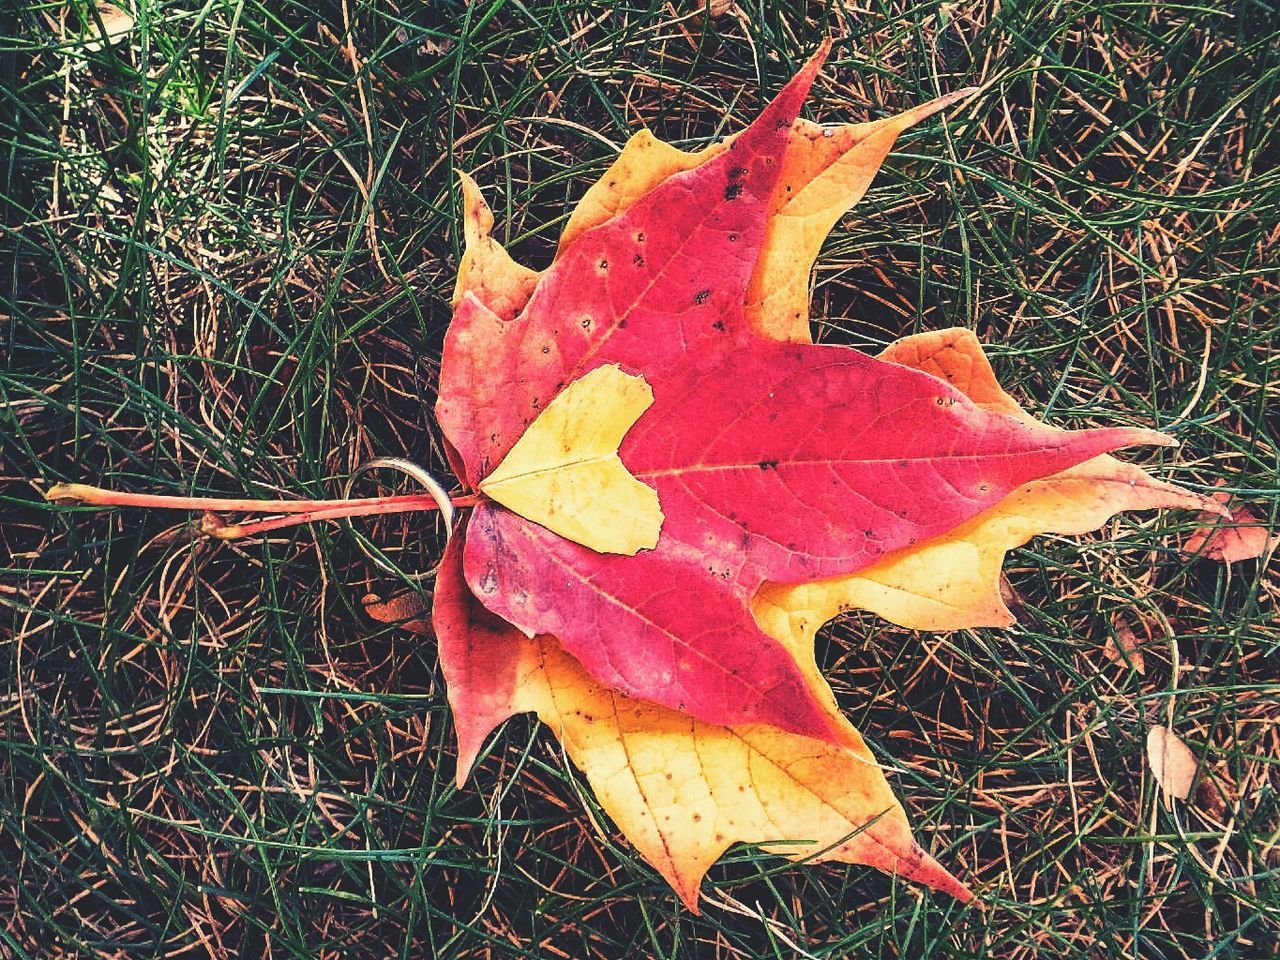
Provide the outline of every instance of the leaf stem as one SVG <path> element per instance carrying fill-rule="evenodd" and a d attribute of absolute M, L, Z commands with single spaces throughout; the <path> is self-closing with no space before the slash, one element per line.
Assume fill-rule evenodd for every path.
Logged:
<path fill-rule="evenodd" d="M 58 483 L 44 494 L 49 502 L 82 504 L 101 507 L 127 507 L 151 509 L 174 509 L 206 512 L 201 529 L 207 535 L 226 540 L 238 539 L 310 522 L 362 516 L 439 510 L 440 506 L 430 494 L 411 494 L 369 498 L 313 500 L 261 500 L 238 498 L 192 497 L 133 493 L 118 491 L 82 484 Z M 240 523 L 224 523 L 214 511 L 284 514 Z M 476 494 L 453 497 L 450 501 L 454 507 L 475 506 L 479 499 Z"/>
<path fill-rule="evenodd" d="M 372 501 L 363 500 L 337 501 L 317 501 L 334 505 L 305 512 L 235 524 L 223 524 L 214 513 L 207 513 L 202 524 L 202 531 L 208 535 L 224 540 L 238 539 L 306 523 L 373 515 L 379 515 L 439 509 L 438 505 L 430 495 L 409 495 Z M 453 499 L 454 506 L 473 506 L 477 500 L 474 496 Z"/>

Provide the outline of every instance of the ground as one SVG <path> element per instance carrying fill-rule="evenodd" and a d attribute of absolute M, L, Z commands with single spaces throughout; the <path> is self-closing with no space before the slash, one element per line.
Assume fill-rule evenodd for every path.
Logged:
<path fill-rule="evenodd" d="M 1134 455 L 1156 474 L 1205 492 L 1222 484 L 1275 525 L 1280 201 L 1280 24 L 1270 3 L 1138 4 L 1116 0 L 824 3 L 685 3 L 123 0 L 135 24 L 105 44 L 91 2 L 24 4 L 0 38 L 3 369 L 0 373 L 0 775 L 0 957 L 1275 957 L 1280 921 L 1280 670 L 1276 565 L 1191 560 L 1178 549 L 1197 519 L 1182 513 L 1128 515 L 1086 539 L 1042 538 L 1009 558 L 1018 628 L 924 636 L 855 617 L 823 632 L 818 655 L 848 713 L 886 764 L 926 847 L 981 892 L 985 909 L 966 908 L 859 867 L 797 867 L 740 847 L 710 873 L 701 916 L 691 915 L 616 833 L 548 735 L 528 719 L 509 722 L 465 791 L 452 786 L 452 732 L 433 646 L 366 618 L 361 597 L 403 585 L 368 561 L 356 538 L 367 535 L 408 574 L 431 567 L 441 531 L 420 515 L 352 529 L 324 524 L 233 546 L 202 539 L 182 516 L 50 507 L 40 492 L 59 479 L 101 482 L 121 489 L 249 496 L 336 496 L 353 467 L 373 455 L 402 455 L 448 475 L 430 405 L 460 240 L 455 168 L 472 172 L 495 209 L 499 234 L 526 263 L 544 266 L 569 208 L 639 125 L 690 147 L 741 127 L 826 35 L 839 38 L 809 115 L 830 123 L 879 116 L 972 83 L 982 94 L 903 139 L 865 201 L 833 233 L 815 276 L 813 310 L 818 338 L 874 348 L 906 333 L 960 324 L 978 331 L 1011 393 L 1059 426 L 1140 423 L 1173 432 L 1182 447 Z M 1188 803 L 1161 804 L 1144 757 L 1146 728 L 1169 723 L 1197 756 L 1201 773 Z M 1142 674 L 1106 651 L 1127 628 L 1146 642 Z"/>

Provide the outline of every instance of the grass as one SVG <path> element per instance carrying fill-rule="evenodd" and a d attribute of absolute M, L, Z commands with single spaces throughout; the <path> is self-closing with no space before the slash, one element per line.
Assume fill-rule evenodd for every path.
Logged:
<path fill-rule="evenodd" d="M 367 457 L 401 454 L 448 475 L 430 407 L 459 241 L 452 169 L 475 173 L 516 256 L 542 266 L 569 207 L 640 123 L 687 145 L 739 128 L 825 35 L 842 37 L 812 109 L 816 120 L 864 119 L 975 82 L 982 94 L 903 140 L 868 197 L 832 236 L 817 272 L 813 313 L 822 339 L 865 345 L 956 323 L 978 330 L 1010 390 L 1060 425 L 1142 422 L 1175 432 L 1182 448 L 1143 455 L 1152 471 L 1199 490 L 1224 484 L 1276 524 L 1280 189 L 1280 27 L 1270 3 L 989 2 L 747 3 L 713 19 L 693 3 L 598 5 L 566 0 L 411 3 L 362 0 L 136 0 L 137 25 L 124 42 L 87 49 L 92 5 L 33 1 L 2 13 L 3 371 L 0 375 L 0 605 L 0 957 L 1219 957 L 1276 957 L 1280 926 L 1280 654 L 1275 564 L 1218 565 L 1179 554 L 1189 516 L 1135 514 L 1083 539 L 1041 538 L 1011 557 L 1007 573 L 1023 616 L 1018 629 L 921 636 L 854 617 L 821 634 L 819 655 L 843 704 L 885 762 L 926 846 L 980 889 L 989 906 L 969 911 L 862 868 L 799 867 L 738 847 L 710 873 L 703 915 L 691 916 L 618 836 L 548 735 L 527 719 L 509 721 L 467 791 L 452 788 L 452 733 L 433 646 L 365 619 L 361 595 L 394 591 L 345 527 L 321 525 L 242 544 L 211 543 L 174 516 L 54 508 L 40 491 L 64 479 L 163 494 L 329 497 Z M 1144 764 L 1145 729 L 1170 722 L 1202 763 L 1192 801 L 1164 809 Z M 430 518 L 399 517 L 361 528 L 408 573 L 431 566 L 441 539 Z M 1121 622 L 1151 629 L 1145 675 L 1112 662 L 1102 650 Z"/>

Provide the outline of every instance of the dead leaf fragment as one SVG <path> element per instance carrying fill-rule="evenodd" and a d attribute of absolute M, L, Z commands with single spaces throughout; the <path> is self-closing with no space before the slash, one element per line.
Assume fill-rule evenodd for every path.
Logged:
<path fill-rule="evenodd" d="M 1114 636 L 1107 639 L 1103 651 L 1110 661 L 1119 665 L 1131 667 L 1140 674 L 1145 675 L 1145 661 L 1141 648 L 1144 643 L 1149 642 L 1150 636 L 1145 640 L 1140 639 L 1135 631 L 1123 617 L 1117 615 L 1113 620 Z"/>
<path fill-rule="evenodd" d="M 1183 552 L 1190 556 L 1214 560 L 1229 564 L 1258 557 L 1280 544 L 1280 534 L 1272 536 L 1264 522 L 1255 510 L 1246 505 L 1232 502 L 1232 498 L 1224 493 L 1215 493 L 1213 499 L 1224 505 L 1229 512 L 1228 519 L 1209 513 L 1200 514 L 1204 524 L 1190 534 L 1183 547 Z"/>
<path fill-rule="evenodd" d="M 97 15 L 101 22 L 101 30 L 93 18 L 89 17 L 89 23 L 84 45 L 86 50 L 95 52 L 102 49 L 103 41 L 113 44 L 125 37 L 135 27 L 135 20 L 128 12 L 111 3 L 99 2 L 97 6 Z"/>
<path fill-rule="evenodd" d="M 362 604 L 367 615 L 376 622 L 384 624 L 397 624 L 401 629 L 418 636 L 429 638 L 435 636 L 430 621 L 429 608 L 423 596 L 416 591 L 411 590 L 396 594 L 384 601 L 376 594 L 370 593 L 362 597 Z"/>
<path fill-rule="evenodd" d="M 1166 809 L 1171 808 L 1171 798 L 1187 800 L 1197 769 L 1197 762 L 1191 751 L 1171 730 L 1161 726 L 1154 726 L 1148 731 L 1147 744 L 1147 755 L 1149 765 L 1160 789 Z"/>

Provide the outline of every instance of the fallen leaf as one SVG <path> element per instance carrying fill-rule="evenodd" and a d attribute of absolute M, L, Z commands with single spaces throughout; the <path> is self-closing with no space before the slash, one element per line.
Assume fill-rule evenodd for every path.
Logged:
<path fill-rule="evenodd" d="M 742 730 L 767 728 L 761 724 L 714 724 L 655 703 L 636 700 L 602 685 L 546 633 L 528 640 L 482 607 L 455 576 L 451 593 L 447 561 L 434 608 L 442 662 L 459 737 L 458 782 L 463 783 L 489 731 L 513 713 L 533 709 L 556 730 L 618 824 L 692 906 L 701 874 L 732 839 L 761 843 L 782 834 L 811 838 L 810 854 L 862 828 L 836 858 L 874 865 L 965 898 L 969 894 L 931 860 L 919 859 L 896 801 L 878 817 L 862 808 L 825 822 L 821 799 L 805 806 L 768 779 L 732 787 L 765 810 L 796 810 L 786 829 L 748 828 L 749 820 L 712 832 L 710 843 L 698 825 L 714 823 L 695 805 L 698 818 L 624 798 L 649 795 L 619 749 L 639 736 L 660 746 L 652 772 L 676 779 L 692 757 L 715 768 L 741 766 Z M 528 320 L 522 313 L 534 275 L 521 272 L 515 284 L 505 272 L 509 258 L 489 235 L 492 219 L 464 180 L 465 216 L 485 228 L 469 230 L 468 257 L 459 277 L 457 304 L 469 293 L 508 320 L 457 332 L 457 383 L 461 393 L 475 388 L 482 399 L 501 380 L 500 357 L 512 355 L 504 338 Z M 762 595 L 752 602 L 753 623 L 790 655 L 800 683 L 826 724 L 824 745 L 774 728 L 770 733 L 789 755 L 805 756 L 804 750 L 828 751 L 829 765 L 816 765 L 806 791 L 819 798 L 831 789 L 822 776 L 861 783 L 866 796 L 889 796 L 882 780 L 873 778 L 857 733 L 841 717 L 813 661 L 811 633 L 820 623 L 817 617 L 772 604 Z M 574 212 L 561 243 L 560 263 L 576 239 L 625 212 L 677 173 L 697 170 L 727 149 L 721 144 L 695 155 L 684 154 L 643 132 L 633 137 L 620 157 Z M 897 347 L 890 360 L 915 365 L 962 390 L 990 413 L 1029 420 L 999 388 L 975 339 L 962 331 L 945 331 L 941 341 L 924 338 Z M 1161 505 L 1204 506 L 1204 500 L 1147 477 L 1143 472 L 1106 457 L 1089 461 L 1104 480 L 1072 484 L 1071 492 L 1090 492 L 1086 505 L 1057 519 L 1064 532 L 1092 529 L 1118 510 Z M 842 202 L 836 190 L 827 200 L 828 227 L 860 196 L 892 141 L 831 137 L 796 139 L 792 144 L 852 143 L 845 163 L 796 162 L 816 178 L 844 176 L 848 193 Z M 763 335 L 799 343 L 808 340 L 808 327 L 794 324 L 794 310 L 756 311 L 744 300 L 742 324 Z M 774 256 L 758 283 L 766 290 L 809 268 L 821 240 L 802 233 L 814 253 Z M 985 597 L 994 579 L 979 578 L 952 594 L 963 599 L 965 615 L 950 614 L 963 627 L 986 622 L 966 597 Z M 762 235 L 762 261 L 775 243 L 794 243 L 770 218 Z M 675 595 L 684 584 L 677 571 L 650 579 L 650 585 Z M 643 711 L 645 722 L 623 734 L 620 725 L 624 710 Z M 595 702 L 606 696 L 614 710 L 578 710 L 573 704 Z M 537 602 L 541 579 L 532 578 L 517 590 Z M 779 181 L 804 195 L 802 173 Z M 905 564 L 923 545 L 905 547 L 893 560 Z M 707 610 L 705 603 L 687 601 L 676 612 Z M 995 557 L 994 578 L 1004 549 L 989 547 L 981 552 Z M 485 353 L 486 335 L 499 332 L 495 351 Z M 455 542 L 449 549 L 454 564 L 465 548 Z M 858 143 L 869 143 L 874 152 L 858 156 Z M 925 563 L 919 574 L 927 581 L 935 572 Z M 554 682 L 545 675 L 549 663 L 556 664 Z M 472 247 L 470 237 L 483 234 L 482 245 Z M 695 774 L 690 782 L 707 784 L 707 777 Z M 1019 537 L 1053 528 L 1051 522 Z M 1000 603 L 994 616 L 1008 616 Z M 798 286 L 807 301 L 807 282 Z"/>
<path fill-rule="evenodd" d="M 1144 640 L 1140 640 L 1133 628 L 1123 616 L 1117 615 L 1112 620 L 1114 635 L 1107 638 L 1103 651 L 1105 656 L 1114 663 L 1131 668 L 1141 675 L 1145 675 L 1145 660 L 1141 647 L 1151 640 L 1149 636 Z"/>
<path fill-rule="evenodd" d="M 384 601 L 375 593 L 366 594 L 362 599 L 362 605 L 367 615 L 380 623 L 395 624 L 407 632 L 426 638 L 435 636 L 430 621 L 428 606 L 422 596 L 415 591 L 407 591 L 395 595 Z"/>
<path fill-rule="evenodd" d="M 765 340 L 745 323 L 743 305 L 799 107 L 822 59 L 810 62 L 751 126 L 722 151 L 693 169 L 666 178 L 617 216 L 580 234 L 559 252 L 516 320 L 500 318 L 471 291 L 463 292 L 445 343 L 437 415 L 470 480 L 479 486 L 556 394 L 603 363 L 645 376 L 655 401 L 622 441 L 621 457 L 631 474 L 654 487 L 666 518 L 656 548 L 633 556 L 605 555 L 566 540 L 528 518 L 486 502 L 474 509 L 466 531 L 465 568 L 468 581 L 484 606 L 528 635 L 553 634 L 596 680 L 608 687 L 719 724 L 768 723 L 792 732 L 830 740 L 835 732 L 784 650 L 754 624 L 749 600 L 764 581 L 802 582 L 854 573 L 892 552 L 938 537 L 995 505 L 1025 482 L 1063 470 L 1119 446 L 1172 441 L 1137 427 L 1065 432 L 984 409 L 935 377 L 846 348 Z"/>
<path fill-rule="evenodd" d="M 1213 499 L 1224 507 L 1225 518 L 1214 513 L 1202 514 L 1203 525 L 1192 532 L 1183 545 L 1183 552 L 1189 556 L 1220 561 L 1228 564 L 1256 558 L 1275 548 L 1280 542 L 1280 534 L 1272 536 L 1263 520 L 1252 507 L 1233 501 L 1229 494 L 1221 492 L 1213 494 Z"/>
<path fill-rule="evenodd" d="M 135 20 L 128 12 L 111 3 L 99 1 L 96 5 L 97 20 L 88 15 L 88 36 L 83 45 L 85 50 L 95 52 L 102 49 L 104 42 L 113 44 L 123 39 L 135 27 Z"/>
<path fill-rule="evenodd" d="M 1197 762 L 1189 748 L 1169 728 L 1154 726 L 1149 729 L 1147 739 L 1147 756 L 1149 765 L 1161 792 L 1166 810 L 1171 808 L 1171 798 L 1186 800 L 1188 796 L 1197 771 Z"/>

